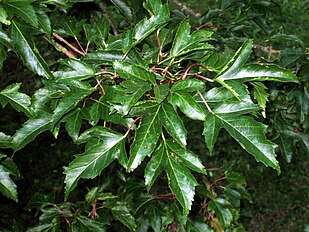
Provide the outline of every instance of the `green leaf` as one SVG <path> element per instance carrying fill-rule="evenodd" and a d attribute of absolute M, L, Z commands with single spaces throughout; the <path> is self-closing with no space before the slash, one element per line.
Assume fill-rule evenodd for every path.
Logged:
<path fill-rule="evenodd" d="M 6 158 L 1 164 L 5 169 L 7 171 L 12 175 L 16 176 L 17 177 L 21 177 L 21 174 L 13 159 L 11 158 Z"/>
<path fill-rule="evenodd" d="M 156 78 L 154 73 L 147 70 L 139 66 L 125 62 L 121 61 L 115 61 L 113 64 L 115 70 L 119 73 L 121 77 L 126 79 L 130 79 L 134 81 L 139 81 L 137 80 L 144 81 L 150 81 L 150 83 L 155 84 L 156 84 Z"/>
<path fill-rule="evenodd" d="M 176 33 L 175 39 L 174 39 L 172 47 L 170 51 L 170 56 L 174 58 L 178 56 L 180 56 L 190 52 L 200 50 L 210 49 L 213 47 L 212 46 L 206 43 L 202 43 L 206 40 L 209 40 L 209 38 L 213 33 L 209 31 L 205 31 L 201 30 L 195 32 L 190 35 L 190 25 L 188 21 L 187 20 L 183 20 L 178 29 Z"/>
<path fill-rule="evenodd" d="M 134 218 L 131 214 L 127 206 L 123 204 L 124 205 L 119 205 L 111 208 L 112 212 L 112 213 L 115 219 L 119 221 L 128 228 L 132 231 L 135 231 L 137 226 Z"/>
<path fill-rule="evenodd" d="M 48 16 L 45 12 L 41 10 L 37 10 L 36 13 L 37 13 L 38 23 L 40 27 L 46 35 L 50 37 L 51 35 L 51 24 L 50 20 Z"/>
<path fill-rule="evenodd" d="M 105 232 L 106 230 L 106 223 L 99 222 L 84 216 L 79 216 L 75 217 L 73 222 L 71 226 L 72 232 Z"/>
<path fill-rule="evenodd" d="M 11 48 L 11 45 L 12 41 L 7 34 L 0 29 L 0 42 L 7 47 Z"/>
<path fill-rule="evenodd" d="M 78 137 L 81 126 L 82 120 L 82 112 L 80 108 L 77 108 L 77 109 L 73 111 L 66 116 L 64 120 L 66 123 L 65 127 L 68 134 L 72 137 L 73 141 L 76 141 Z"/>
<path fill-rule="evenodd" d="M 280 173 L 280 168 L 278 162 L 275 157 L 274 149 L 276 145 L 265 138 L 265 134 L 264 133 L 265 127 L 263 124 L 256 122 L 253 118 L 246 116 L 239 116 L 235 117 L 234 115 L 227 115 L 221 114 L 223 115 L 215 115 L 221 122 L 222 127 L 226 129 L 233 138 L 248 152 L 254 156 L 256 160 L 261 162 L 268 166 L 269 166 L 275 169 Z"/>
<path fill-rule="evenodd" d="M 146 156 L 150 156 L 154 150 L 156 146 L 156 144 L 161 132 L 161 123 L 160 114 L 159 114 L 161 106 L 159 104 L 158 106 L 149 110 L 143 114 L 143 118 L 141 120 L 139 128 L 137 129 L 133 144 L 132 144 L 130 152 L 130 158 L 129 158 L 127 170 L 132 171 L 141 163 Z"/>
<path fill-rule="evenodd" d="M 10 174 L 1 164 L 0 167 L 0 191 L 7 197 L 12 199 L 17 202 L 18 200 L 16 186 L 12 180 L 9 175 Z"/>
<path fill-rule="evenodd" d="M 182 147 L 178 144 L 177 143 L 172 141 L 173 140 L 166 140 L 166 145 L 168 148 L 171 154 L 172 154 L 175 156 L 177 156 L 177 159 L 184 163 L 188 168 L 192 170 L 202 174 L 206 174 L 205 168 L 201 162 L 198 156 L 192 152 Z"/>
<path fill-rule="evenodd" d="M 266 92 L 267 88 L 263 83 L 259 82 L 253 82 L 251 83 L 254 89 L 254 97 L 257 101 L 259 106 L 263 109 L 263 114 L 264 118 L 266 117 L 265 113 L 266 103 L 268 100 L 269 94 Z"/>
<path fill-rule="evenodd" d="M 32 1 L 30 0 L 5 0 L 5 3 L 9 11 L 13 12 L 13 13 L 18 15 L 20 17 L 25 21 L 35 27 L 38 27 L 38 20 L 33 7 L 31 4 Z"/>
<path fill-rule="evenodd" d="M 94 88 L 90 89 L 78 89 L 76 88 L 69 92 L 64 95 L 61 99 L 59 103 L 55 109 L 53 114 L 52 119 L 53 125 L 55 125 L 62 117 L 76 106 L 79 102 L 80 101 L 90 94 L 96 90 Z"/>
<path fill-rule="evenodd" d="M 188 220 L 187 225 L 186 230 L 187 228 L 187 232 L 213 232 L 209 226 L 204 222 L 197 221 L 193 221 L 189 219 Z"/>
<path fill-rule="evenodd" d="M 230 61 L 223 69 L 220 73 L 219 73 L 217 78 L 219 78 L 223 80 L 226 79 L 231 78 L 233 77 L 235 73 L 237 73 L 240 68 L 246 63 L 250 56 L 252 51 L 253 44 L 253 40 L 250 39 L 246 41 L 243 44 L 238 50 L 234 56 Z"/>
<path fill-rule="evenodd" d="M 35 118 L 31 118 L 23 124 L 22 128 L 21 128 L 17 131 L 13 137 L 12 143 L 12 147 L 14 151 L 15 152 L 19 150 L 35 139 L 37 135 L 38 135 L 43 132 L 51 129 L 51 116 L 48 112 L 43 112 Z"/>
<path fill-rule="evenodd" d="M 48 79 L 50 79 L 53 77 L 50 71 L 49 70 L 47 65 L 43 58 L 40 55 L 37 50 L 32 48 L 27 40 L 21 30 L 14 21 L 12 21 L 11 30 L 11 37 L 18 53 L 23 59 L 26 65 L 29 69 L 35 73 Z"/>
<path fill-rule="evenodd" d="M 232 114 L 235 116 L 237 115 L 250 113 L 255 112 L 261 109 L 259 106 L 253 103 L 249 102 L 236 102 L 234 103 L 224 103 L 220 105 L 213 110 L 214 113 L 219 114 Z"/>
<path fill-rule="evenodd" d="M 160 103 L 168 96 L 169 92 L 170 88 L 169 90 L 169 85 L 167 84 L 163 84 L 159 85 L 155 85 L 154 88 L 154 92 L 157 103 Z"/>
<path fill-rule="evenodd" d="M 175 107 L 176 106 L 178 106 L 181 111 L 188 117 L 195 120 L 199 120 L 203 121 L 205 118 L 205 113 L 201 106 L 199 105 L 191 95 L 185 92 L 173 92 L 169 97 L 168 99 L 169 103 Z"/>
<path fill-rule="evenodd" d="M 213 155 L 213 151 L 214 145 L 217 139 L 217 137 L 221 127 L 221 121 L 212 113 L 208 113 L 206 117 L 204 122 L 204 126 L 203 135 L 205 139 L 205 141 L 209 150 L 210 155 Z"/>
<path fill-rule="evenodd" d="M 8 15 L 4 8 L 1 6 L 0 7 L 0 22 L 6 25 L 10 25 L 12 23 L 8 20 L 7 19 Z"/>
<path fill-rule="evenodd" d="M 145 184 L 146 186 L 148 191 L 150 190 L 153 185 L 155 181 L 162 171 L 164 167 L 165 149 L 163 141 L 152 156 L 151 160 L 147 163 L 147 165 L 145 169 L 145 175 L 144 173 L 145 180 Z"/>
<path fill-rule="evenodd" d="M 223 228 L 228 228 L 228 227 L 231 223 L 233 219 L 233 216 L 231 212 L 228 207 L 230 206 L 230 203 L 224 199 L 222 198 L 216 198 L 210 201 L 208 205 L 208 210 L 213 210 L 218 218 Z"/>
<path fill-rule="evenodd" d="M 34 115 L 34 111 L 31 107 L 31 100 L 29 96 L 23 93 L 18 92 L 21 85 L 21 83 L 16 83 L 7 87 L 3 90 L 0 93 L 0 102 L 3 107 L 5 107 L 9 102 L 13 107 L 13 108 L 20 112 L 20 111 L 25 113 L 28 117 L 30 117 Z"/>
<path fill-rule="evenodd" d="M 119 0 L 111 0 L 112 3 L 125 15 L 127 19 L 132 20 L 133 14 L 132 16 L 132 12 L 130 8 L 125 1 Z"/>
<path fill-rule="evenodd" d="M 99 175 L 109 164 L 121 155 L 121 153 L 125 153 L 124 144 L 124 136 L 111 130 L 105 128 L 101 128 L 97 131 L 100 133 L 96 136 L 104 135 L 104 140 L 100 140 L 100 142 L 88 148 L 83 154 L 77 155 L 75 159 L 70 163 L 68 167 L 65 171 L 66 176 L 65 181 L 66 184 L 65 189 L 65 199 L 66 201 L 71 191 L 76 187 L 77 183 L 80 178 L 92 179 Z"/>
<path fill-rule="evenodd" d="M 187 168 L 186 168 L 180 164 L 178 160 L 177 160 L 171 155 L 167 155 L 166 166 L 166 174 L 167 172 L 169 186 L 172 191 L 175 195 L 178 201 L 179 201 L 183 208 L 183 212 L 186 216 L 191 208 L 191 207 L 195 192 L 195 186 L 197 186 L 197 182 L 194 177 Z"/>
<path fill-rule="evenodd" d="M 226 79 L 231 80 L 238 79 L 242 81 L 268 81 L 287 82 L 291 82 L 298 83 L 298 80 L 294 73 L 289 70 L 281 68 L 275 65 L 264 64 L 249 64 L 251 65 L 246 65 L 240 68 L 232 74 L 233 75 L 228 76 L 224 74 L 224 77 L 219 77 L 224 80 Z"/>
<path fill-rule="evenodd" d="M 122 52 L 115 50 L 101 51 L 103 50 L 97 50 L 90 53 L 88 53 L 82 57 L 82 60 L 89 63 L 93 63 L 95 64 L 100 63 L 103 65 L 110 65 L 115 61 L 122 61 L 122 60 L 124 56 L 123 52 Z M 130 61 L 130 58 L 126 57 L 125 57 L 124 61 Z"/>
<path fill-rule="evenodd" d="M 0 148 L 7 148 L 11 146 L 11 143 L 12 137 L 3 133 L 4 132 L 0 132 Z"/>
<path fill-rule="evenodd" d="M 196 79 L 184 79 L 186 80 L 182 80 L 176 83 L 172 86 L 171 91 L 178 91 L 189 92 L 193 92 L 199 90 L 203 90 L 205 87 L 205 83 L 203 81 Z"/>
<path fill-rule="evenodd" d="M 71 68 L 73 69 L 69 71 L 60 71 L 54 72 L 54 75 L 57 81 L 65 83 L 70 83 L 70 81 L 75 80 L 81 81 L 84 80 L 91 78 L 95 76 L 95 72 L 93 68 L 88 65 L 85 64 L 78 60 L 74 59 L 69 59 L 66 64 Z"/>
<path fill-rule="evenodd" d="M 160 113 L 161 120 L 163 125 L 166 129 L 169 134 L 180 144 L 185 147 L 186 145 L 187 132 L 183 123 L 183 122 L 175 110 L 171 105 L 167 103 L 163 103 L 162 106 Z"/>
<path fill-rule="evenodd" d="M 88 41 L 88 45 L 89 44 L 93 42 L 100 48 L 105 48 L 106 46 L 105 40 L 108 34 L 110 27 L 109 29 L 109 24 L 107 20 L 104 19 L 106 18 L 102 18 L 102 19 L 95 21 L 91 24 L 84 24 L 83 26 L 85 33 L 85 35 Z"/>

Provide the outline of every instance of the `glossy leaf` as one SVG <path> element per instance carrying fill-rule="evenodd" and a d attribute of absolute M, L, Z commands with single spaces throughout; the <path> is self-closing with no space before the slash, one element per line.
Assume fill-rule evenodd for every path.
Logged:
<path fill-rule="evenodd" d="M 128 228 L 132 231 L 135 231 L 136 227 L 136 223 L 134 218 L 131 214 L 127 206 L 125 205 L 119 205 L 111 208 L 112 212 L 112 213 L 115 219 L 119 221 Z"/>
<path fill-rule="evenodd" d="M 77 109 L 67 115 L 64 120 L 65 120 L 66 124 L 65 126 L 66 130 L 71 137 L 72 137 L 73 141 L 76 141 L 78 137 L 81 126 L 82 120 L 82 112 L 80 108 Z"/>
<path fill-rule="evenodd" d="M 15 14 L 16 14 L 20 17 L 25 21 L 35 27 L 39 26 L 38 25 L 38 20 L 33 7 L 31 4 L 31 1 L 27 0 L 5 0 L 5 3 L 8 9 Z"/>
<path fill-rule="evenodd" d="M 155 85 L 154 90 L 154 92 L 157 103 L 160 103 L 168 96 L 169 92 L 170 88 L 169 90 L 169 85 L 167 84 L 163 84 L 159 85 Z"/>
<path fill-rule="evenodd" d="M 115 61 L 113 65 L 115 70 L 119 73 L 121 77 L 126 79 L 130 79 L 133 81 L 139 81 L 137 80 L 144 81 L 148 81 L 154 84 L 156 83 L 155 78 L 156 80 L 155 74 L 139 66 L 132 64 L 120 61 Z"/>
<path fill-rule="evenodd" d="M 175 107 L 177 106 L 186 116 L 192 119 L 197 120 L 204 120 L 206 115 L 205 114 L 204 110 L 201 107 L 190 94 L 183 92 L 173 92 L 170 96 L 168 100 L 169 100 L 169 103 Z"/>
<path fill-rule="evenodd" d="M 115 61 L 119 61 L 123 60 L 124 55 L 122 52 L 116 50 L 108 51 L 97 50 L 90 53 L 88 53 L 84 56 L 82 58 L 83 61 L 90 63 L 101 63 L 105 65 L 109 65 L 113 63 Z M 124 59 L 126 61 L 130 61 L 130 58 L 126 57 Z"/>
<path fill-rule="evenodd" d="M 111 0 L 112 3 L 125 15 L 128 19 L 132 20 L 133 14 L 132 16 L 132 11 L 125 1 L 121 0 Z"/>
<path fill-rule="evenodd" d="M 267 88 L 263 83 L 259 82 L 253 82 L 251 83 L 254 88 L 254 97 L 257 101 L 259 106 L 263 109 L 263 114 L 264 118 L 266 117 L 265 112 L 266 104 L 268 100 L 269 94 L 266 92 Z"/>
<path fill-rule="evenodd" d="M 185 166 L 192 170 L 202 174 L 206 174 L 205 168 L 202 163 L 198 156 L 192 152 L 182 147 L 177 143 L 171 140 L 166 140 L 166 145 L 171 153 L 172 154 L 176 156 L 177 156 L 178 160 L 179 160 L 185 164 Z"/>
<path fill-rule="evenodd" d="M 204 122 L 204 126 L 203 135 L 205 139 L 205 141 L 209 150 L 210 155 L 213 155 L 213 151 L 214 145 L 217 139 L 218 134 L 221 128 L 221 121 L 212 113 L 208 113 L 206 117 Z"/>
<path fill-rule="evenodd" d="M 224 229 L 225 228 L 229 228 L 227 227 L 231 224 L 233 217 L 233 216 L 231 212 L 227 206 L 231 205 L 230 204 L 229 202 L 222 198 L 214 198 L 208 205 L 208 209 L 214 211 L 220 222 Z"/>
<path fill-rule="evenodd" d="M 8 20 L 8 15 L 4 8 L 1 6 L 0 7 L 0 22 L 7 25 L 10 25 L 11 22 Z"/>
<path fill-rule="evenodd" d="M 171 91 L 178 91 L 189 92 L 193 92 L 199 90 L 203 90 L 205 87 L 205 83 L 203 81 L 196 79 L 184 79 L 186 80 L 182 80 L 176 83 L 172 86 Z"/>
<path fill-rule="evenodd" d="M 187 132 L 183 123 L 183 122 L 175 110 L 171 105 L 167 103 L 163 103 L 162 106 L 160 113 L 160 116 L 162 120 L 162 123 L 165 128 L 170 135 L 180 144 L 185 147 L 187 143 L 186 141 L 187 137 Z"/>
<path fill-rule="evenodd" d="M 209 39 L 213 32 L 200 30 L 195 32 L 190 35 L 190 25 L 187 20 L 183 20 L 178 29 L 170 52 L 170 56 L 174 58 L 178 56 L 180 56 L 193 51 L 200 50 L 210 49 L 213 47 L 212 46 L 206 43 L 201 43 L 204 41 Z"/>
<path fill-rule="evenodd" d="M 255 157 L 257 161 L 264 163 L 267 166 L 269 166 L 275 169 L 280 173 L 280 168 L 278 162 L 275 157 L 275 153 L 274 148 L 275 150 L 276 145 L 265 138 L 264 129 L 265 131 L 265 126 L 262 124 L 255 121 L 250 117 L 246 116 L 238 116 L 236 117 L 232 115 L 225 115 L 214 115 L 222 122 L 222 127 L 226 129 L 229 133 L 244 149 Z"/>
<path fill-rule="evenodd" d="M 156 144 L 161 132 L 161 121 L 159 113 L 161 107 L 160 105 L 150 110 L 142 115 L 143 117 L 141 120 L 139 128 L 137 129 L 134 141 L 131 147 L 127 170 L 132 171 L 141 163 L 146 156 L 150 156 L 154 150 L 156 146 Z"/>
<path fill-rule="evenodd" d="M 12 199 L 17 202 L 18 201 L 17 194 L 16 186 L 14 182 L 12 180 L 9 175 L 10 174 L 1 164 L 0 167 L 0 191 L 7 197 Z"/>
<path fill-rule="evenodd" d="M 37 135 L 38 135 L 43 132 L 51 129 L 51 116 L 50 114 L 46 112 L 42 113 L 35 118 L 31 118 L 23 124 L 23 125 L 14 135 L 12 141 L 12 147 L 14 151 L 15 152 L 19 150 L 35 139 Z"/>
<path fill-rule="evenodd" d="M 70 193 L 76 186 L 79 179 L 82 178 L 92 179 L 99 175 L 104 168 L 105 168 L 113 161 L 121 155 L 121 153 L 125 153 L 124 146 L 124 139 L 123 135 L 117 133 L 106 129 L 101 127 L 100 134 L 106 132 L 110 136 L 104 135 L 105 139 L 96 144 L 88 148 L 83 154 L 77 155 L 75 159 L 70 163 L 68 167 L 65 171 L 66 176 L 65 181 L 66 184 L 65 189 L 65 199 L 66 201 Z"/>
<path fill-rule="evenodd" d="M 19 54 L 23 59 L 28 68 L 35 73 L 48 79 L 52 79 L 52 75 L 48 68 L 47 64 L 38 52 L 37 49 L 33 49 L 32 47 L 17 24 L 13 21 L 12 20 L 11 31 L 11 38 Z"/>
<path fill-rule="evenodd" d="M 95 89 L 73 89 L 73 90 L 66 94 L 62 97 L 59 103 L 55 109 L 52 117 L 52 121 L 54 125 L 67 113 L 75 107 L 79 102 L 80 101 L 93 92 L 94 92 Z"/>
<path fill-rule="evenodd" d="M 106 224 L 89 218 L 84 216 L 78 216 L 76 217 L 75 217 L 71 227 L 72 232 L 105 232 L 106 230 Z"/>
<path fill-rule="evenodd" d="M 4 134 L 6 133 L 0 132 L 0 148 L 8 148 L 11 144 L 12 137 L 8 135 Z"/>
<path fill-rule="evenodd" d="M 3 90 L 0 93 L 0 102 L 4 108 L 9 102 L 17 111 L 19 111 L 24 112 L 26 115 L 30 117 L 34 115 L 34 111 L 31 107 L 31 100 L 29 96 L 23 93 L 19 92 L 19 89 L 21 85 L 20 83 L 16 83 L 7 87 Z"/>
<path fill-rule="evenodd" d="M 6 33 L 1 30 L 0 31 L 0 42 L 4 45 L 10 48 L 11 46 L 12 41 Z"/>
<path fill-rule="evenodd" d="M 250 102 L 237 102 L 233 103 L 224 103 L 220 105 L 213 110 L 214 113 L 221 114 L 233 114 L 234 116 L 238 114 L 245 114 L 255 112 L 261 109 L 259 106 Z"/>
<path fill-rule="evenodd" d="M 38 23 L 40 27 L 44 32 L 47 36 L 51 36 L 51 23 L 49 18 L 47 14 L 45 13 L 47 12 L 37 10 L 36 13 L 37 13 Z"/>

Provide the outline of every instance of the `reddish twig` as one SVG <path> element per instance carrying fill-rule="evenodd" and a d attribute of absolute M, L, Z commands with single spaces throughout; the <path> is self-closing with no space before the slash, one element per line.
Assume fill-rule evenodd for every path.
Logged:
<path fill-rule="evenodd" d="M 80 55 L 84 55 L 86 54 L 82 52 L 75 47 L 66 40 L 59 35 L 55 32 L 53 32 L 53 36 L 57 38 L 59 40 L 64 43 L 68 46 L 74 51 L 80 54 Z"/>
<path fill-rule="evenodd" d="M 197 92 L 205 105 L 209 112 L 213 112 L 212 111 L 205 99 L 199 90 Z"/>
<path fill-rule="evenodd" d="M 130 131 L 138 120 L 142 118 L 143 116 L 142 115 L 138 117 L 132 122 L 125 135 L 125 138 L 129 133 Z"/>

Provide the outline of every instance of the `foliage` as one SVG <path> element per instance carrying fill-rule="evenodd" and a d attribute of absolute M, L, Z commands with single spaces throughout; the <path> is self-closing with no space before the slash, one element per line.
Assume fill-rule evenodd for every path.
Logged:
<path fill-rule="evenodd" d="M 295 60 L 288 62 L 284 58 L 263 59 L 263 54 L 257 57 L 256 50 L 263 47 L 257 47 L 251 39 L 244 39 L 244 34 L 231 36 L 228 32 L 201 28 L 193 30 L 187 18 L 180 18 L 170 13 L 168 5 L 158 0 L 143 1 L 143 6 L 125 1 L 111 1 L 108 5 L 101 3 L 77 3 L 83 5 L 93 4 L 94 9 L 77 15 L 74 11 L 76 2 L 6 0 L 0 3 L 0 20 L 3 25 L 0 34 L 1 65 L 5 60 L 7 54 L 13 50 L 23 61 L 25 66 L 35 74 L 40 83 L 33 93 L 25 94 L 21 89 L 21 84 L 15 81 L 0 91 L 0 102 L 3 109 L 10 107 L 17 111 L 25 114 L 25 120 L 15 134 L 0 132 L 1 161 L 0 166 L 1 181 L 0 190 L 6 196 L 17 201 L 17 189 L 13 177 L 22 177 L 13 159 L 30 144 L 39 139 L 43 132 L 51 132 L 56 139 L 66 133 L 79 148 L 74 158 L 70 157 L 64 169 L 64 197 L 61 201 L 41 193 L 34 194 L 28 204 L 27 209 L 36 209 L 40 215 L 38 223 L 27 229 L 31 231 L 60 231 L 64 230 L 81 231 L 148 231 L 220 231 L 242 228 L 237 222 L 239 215 L 241 199 L 252 200 L 245 188 L 246 182 L 242 175 L 232 170 L 228 163 L 223 169 L 209 168 L 206 160 L 216 152 L 216 142 L 221 129 L 225 130 L 241 147 L 258 161 L 280 172 L 279 164 L 275 154 L 276 144 L 266 137 L 266 127 L 262 122 L 267 112 L 273 126 L 269 131 L 271 135 L 279 134 L 281 141 L 292 138 L 301 142 L 308 149 L 306 133 L 295 133 L 293 129 L 285 127 L 290 112 L 272 113 L 277 104 L 268 107 L 267 102 L 288 99 L 289 105 L 298 100 L 301 115 L 298 127 L 307 132 L 308 107 L 306 101 L 299 101 L 294 92 L 268 91 L 266 85 L 276 85 L 272 83 L 302 83 L 289 68 Z M 191 143 L 190 123 L 202 123 L 204 140 L 208 150 L 198 155 L 186 146 Z M 58 60 L 44 54 L 37 45 L 40 36 L 64 56 Z M 237 50 L 232 46 L 228 49 L 223 49 L 224 45 L 229 46 L 231 40 L 236 39 L 243 42 Z M 282 142 L 281 149 L 289 161 L 291 146 Z M 221 10 L 229 14 L 232 1 L 223 1 Z M 302 98 L 308 98 L 308 86 L 302 85 Z M 202 23 L 212 17 L 209 12 L 200 19 Z M 81 193 L 81 182 L 91 186 Z M 291 114 L 299 114 L 296 108 Z M 7 156 L 13 151 L 13 158 Z M 236 28 L 228 27 L 235 33 Z M 138 18 L 131 15 L 143 15 Z"/>

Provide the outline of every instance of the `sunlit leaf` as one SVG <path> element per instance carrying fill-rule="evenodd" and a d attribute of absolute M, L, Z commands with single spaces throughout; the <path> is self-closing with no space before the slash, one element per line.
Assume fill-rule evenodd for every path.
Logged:
<path fill-rule="evenodd" d="M 12 199 L 17 202 L 18 200 L 17 195 L 17 191 L 15 183 L 12 180 L 9 175 L 10 174 L 1 164 L 0 167 L 0 191 L 7 197 Z"/>

